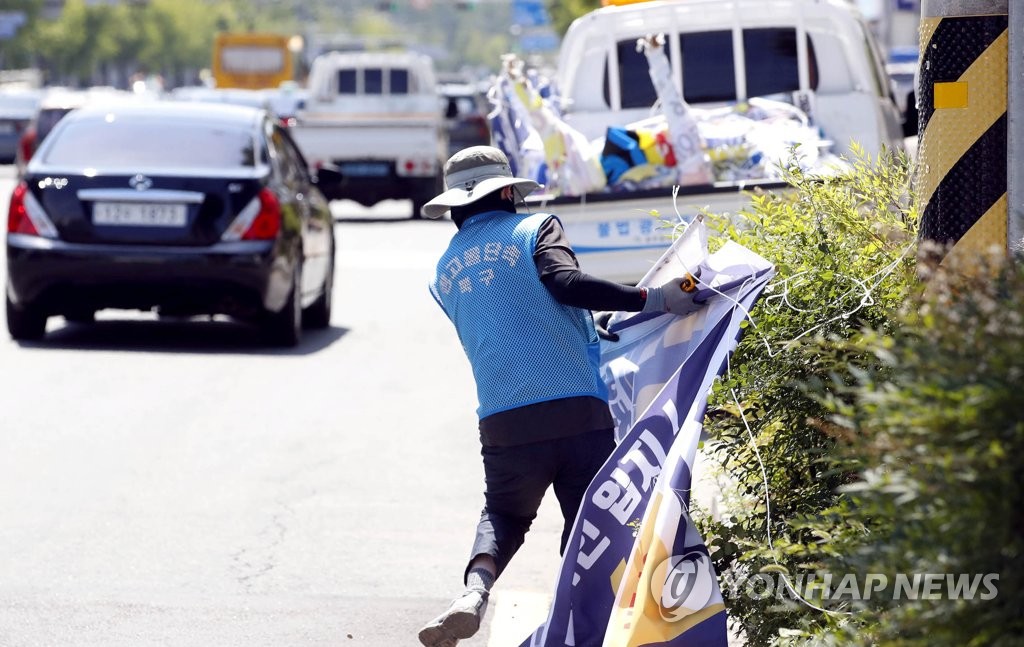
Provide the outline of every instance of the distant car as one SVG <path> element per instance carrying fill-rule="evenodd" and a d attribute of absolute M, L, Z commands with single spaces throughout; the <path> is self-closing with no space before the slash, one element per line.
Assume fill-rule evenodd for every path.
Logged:
<path fill-rule="evenodd" d="M 41 94 L 38 90 L 21 89 L 0 92 L 0 163 L 10 163 L 15 161 L 19 143 L 23 134 L 29 125 L 40 101 Z"/>
<path fill-rule="evenodd" d="M 335 247 L 332 216 L 317 183 L 340 179 L 329 169 L 313 175 L 285 129 L 264 110 L 237 106 L 154 101 L 148 104 L 92 105 L 73 111 L 59 123 L 31 160 L 10 201 L 7 240 L 7 325 L 14 340 L 35 340 L 44 336 L 47 317 L 60 314 L 73 321 L 91 321 L 96 311 L 106 308 L 153 310 L 164 315 L 224 314 L 259 324 L 271 342 L 287 346 L 299 343 L 303 323 L 316 329 L 330 325 Z"/>
<path fill-rule="evenodd" d="M 201 86 L 183 86 L 173 90 L 168 94 L 171 100 L 239 105 L 269 109 L 269 102 L 262 90 L 228 88 L 224 89 Z"/>
<path fill-rule="evenodd" d="M 488 105 L 485 97 L 471 84 L 444 84 L 439 86 L 439 91 L 448 139 L 448 153 L 449 157 L 456 152 L 470 146 L 483 145 L 491 145 L 491 135 L 487 120 Z"/>
<path fill-rule="evenodd" d="M 290 126 L 295 124 L 297 114 L 304 109 L 309 96 L 307 89 L 291 84 L 287 84 L 278 89 L 264 90 L 271 109 L 283 123 Z"/>
<path fill-rule="evenodd" d="M 307 97 L 307 93 L 304 89 L 290 86 L 282 89 L 266 89 L 260 90 L 227 88 L 227 89 L 191 86 L 172 89 L 168 98 L 172 100 L 239 105 L 262 108 L 271 113 L 286 125 L 293 119 Z"/>
<path fill-rule="evenodd" d="M 903 116 L 903 132 L 906 137 L 917 135 L 918 123 L 918 111 L 916 101 L 916 93 L 919 71 L 919 57 L 916 46 L 912 48 L 897 48 L 890 52 L 890 60 L 886 63 L 886 68 L 895 101 Z"/>

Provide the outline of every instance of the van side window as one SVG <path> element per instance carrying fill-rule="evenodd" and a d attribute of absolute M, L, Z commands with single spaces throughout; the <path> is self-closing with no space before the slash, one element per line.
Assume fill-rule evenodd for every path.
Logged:
<path fill-rule="evenodd" d="M 753 97 L 792 92 L 799 90 L 799 67 L 797 47 L 797 31 L 791 28 L 759 28 L 743 30 L 743 35 L 747 89 L 747 95 Z M 809 74 L 811 89 L 816 89 L 818 77 L 813 45 L 808 37 Z"/>
<path fill-rule="evenodd" d="M 363 70 L 364 78 L 364 94 L 369 95 L 379 95 L 384 93 L 383 84 L 383 71 L 378 68 L 367 68 Z"/>
<path fill-rule="evenodd" d="M 683 98 L 689 103 L 732 101 L 736 100 L 736 86 L 732 32 L 727 30 L 680 34 L 680 49 L 683 60 Z"/>
<path fill-rule="evenodd" d="M 409 94 L 409 74 L 407 69 L 391 69 L 389 72 L 389 93 L 393 95 L 400 94 Z"/>
<path fill-rule="evenodd" d="M 357 94 L 357 78 L 355 69 L 342 69 L 338 71 L 338 94 Z"/>
<path fill-rule="evenodd" d="M 636 52 L 636 39 L 631 39 L 617 42 L 618 64 L 618 75 L 620 80 L 621 102 L 621 108 L 649 108 L 657 101 L 657 95 L 650 78 L 646 56 L 641 52 Z M 609 67 L 606 61 L 603 86 L 604 99 L 608 105 L 612 105 L 610 99 Z M 665 51 L 671 57 L 670 50 Z"/>

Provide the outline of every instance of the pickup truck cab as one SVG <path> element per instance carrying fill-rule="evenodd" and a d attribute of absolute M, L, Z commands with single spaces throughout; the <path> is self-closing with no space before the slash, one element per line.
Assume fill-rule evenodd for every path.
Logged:
<path fill-rule="evenodd" d="M 646 2 L 621 1 L 622 5 L 602 7 L 577 19 L 566 32 L 559 54 L 556 81 L 561 94 L 563 119 L 591 140 L 604 136 L 608 126 L 622 126 L 657 115 L 656 96 L 645 55 L 636 48 L 638 38 L 663 33 L 675 85 L 686 102 L 694 108 L 717 108 L 759 96 L 784 101 L 802 109 L 840 156 L 849 151 L 853 141 L 872 157 L 885 148 L 903 150 L 902 118 L 892 96 L 877 45 L 857 10 L 844 0 L 654 0 Z M 585 270 L 605 278 L 633 281 L 641 277 L 668 244 L 667 231 L 647 214 L 653 210 L 675 219 L 670 190 L 638 192 L 596 193 L 575 197 L 540 196 L 531 202 L 532 208 L 558 214 Z M 777 181 L 716 182 L 705 186 L 685 186 L 679 191 L 678 206 L 685 220 L 706 207 L 713 213 L 733 213 L 747 204 L 744 189 L 782 187 Z"/>
<path fill-rule="evenodd" d="M 312 167 L 335 165 L 344 179 L 329 192 L 328 199 L 350 199 L 368 207 L 386 199 L 408 199 L 412 201 L 412 217 L 419 217 L 421 207 L 442 189 L 442 166 L 446 151 L 443 117 L 438 107 L 438 97 L 432 60 L 427 56 L 410 52 L 331 52 L 315 58 L 310 71 L 305 106 L 297 111 L 290 132 Z"/>

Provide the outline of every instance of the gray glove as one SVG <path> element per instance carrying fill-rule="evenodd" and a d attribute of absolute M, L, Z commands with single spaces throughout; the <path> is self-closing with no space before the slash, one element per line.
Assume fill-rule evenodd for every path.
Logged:
<path fill-rule="evenodd" d="M 648 288 L 648 295 L 643 312 L 669 312 L 681 316 L 689 315 L 703 307 L 706 304 L 693 301 L 697 293 L 695 280 L 691 277 L 677 277 L 656 288 Z M 692 287 L 691 291 L 687 292 L 683 288 L 684 282 Z"/>
<path fill-rule="evenodd" d="M 612 342 L 619 342 L 620 336 L 609 331 L 609 323 L 613 312 L 609 311 L 593 312 L 593 317 L 597 334 L 601 339 Z"/>

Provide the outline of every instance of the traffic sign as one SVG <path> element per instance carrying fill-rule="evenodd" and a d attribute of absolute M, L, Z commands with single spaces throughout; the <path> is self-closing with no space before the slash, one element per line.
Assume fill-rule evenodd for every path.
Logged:
<path fill-rule="evenodd" d="M 550 19 L 546 8 L 542 0 L 513 0 L 512 9 L 512 23 L 524 27 L 538 27 L 550 25 Z"/>
<path fill-rule="evenodd" d="M 26 22 L 26 16 L 25 12 L 17 11 L 0 11 L 0 40 L 6 40 L 14 37 L 19 29 Z"/>

